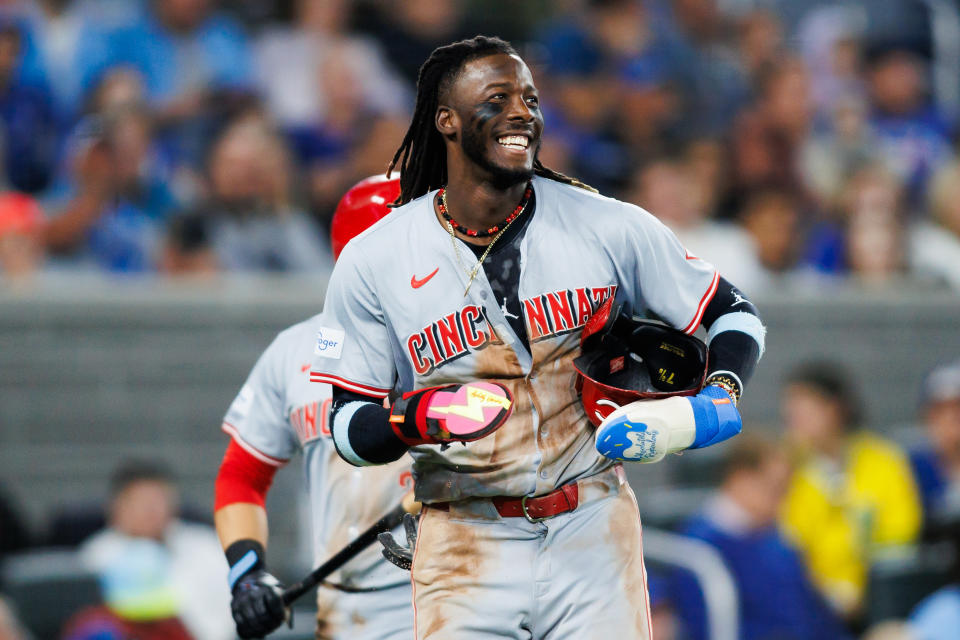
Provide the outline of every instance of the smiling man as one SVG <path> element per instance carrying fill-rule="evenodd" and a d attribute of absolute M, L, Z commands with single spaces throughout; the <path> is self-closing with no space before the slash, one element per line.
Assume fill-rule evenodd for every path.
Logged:
<path fill-rule="evenodd" d="M 739 414 L 732 408 L 762 349 L 763 329 L 753 305 L 703 261 L 687 253 L 668 229 L 642 209 L 598 195 L 586 185 L 543 166 L 537 159 L 543 127 L 538 94 L 529 68 L 506 41 L 479 36 L 436 49 L 420 70 L 414 119 L 391 166 L 401 167 L 401 193 L 393 213 L 350 242 L 341 254 L 327 290 L 324 336 L 338 345 L 315 350 L 313 380 L 335 386 L 331 422 L 334 442 L 342 458 L 358 466 L 387 463 L 409 451 L 413 457 L 416 497 L 424 503 L 412 566 L 417 639 L 440 638 L 651 638 L 649 609 L 637 503 L 614 453 L 605 458 L 594 446 L 594 431 L 579 397 L 574 366 L 583 327 L 605 300 L 613 298 L 635 313 L 650 312 L 691 334 L 703 323 L 709 328 L 710 369 L 705 388 L 697 397 L 634 402 L 619 409 L 600 424 L 606 440 L 623 440 L 644 414 L 656 411 L 669 451 L 712 444 L 739 431 Z M 680 410 L 663 410 L 672 399 L 684 402 Z M 400 391 L 388 410 L 381 399 Z M 678 443 L 671 429 L 691 436 Z"/>

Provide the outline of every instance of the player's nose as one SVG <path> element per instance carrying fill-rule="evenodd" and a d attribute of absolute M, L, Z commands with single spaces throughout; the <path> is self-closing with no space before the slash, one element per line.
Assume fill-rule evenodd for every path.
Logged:
<path fill-rule="evenodd" d="M 515 122 L 533 123 L 536 118 L 534 111 L 522 95 L 514 95 L 509 102 L 507 113 L 508 120 Z"/>

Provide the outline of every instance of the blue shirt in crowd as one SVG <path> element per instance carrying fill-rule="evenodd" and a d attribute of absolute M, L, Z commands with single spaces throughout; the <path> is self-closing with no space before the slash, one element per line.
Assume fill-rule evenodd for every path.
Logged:
<path fill-rule="evenodd" d="M 687 535 L 704 541 L 716 548 L 723 558 L 738 588 L 740 612 L 740 637 L 744 640 L 826 640 L 848 637 L 838 620 L 813 587 L 798 553 L 790 547 L 774 526 L 736 533 L 722 529 L 707 517 L 702 515 L 693 518 L 682 531 Z M 671 597 L 691 640 L 708 640 L 705 603 L 698 584 L 687 571 L 678 571 L 673 580 Z"/>

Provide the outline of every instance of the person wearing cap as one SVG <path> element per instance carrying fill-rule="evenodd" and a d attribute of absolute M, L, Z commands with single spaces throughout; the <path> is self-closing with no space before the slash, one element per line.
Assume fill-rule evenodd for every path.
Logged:
<path fill-rule="evenodd" d="M 816 585 L 836 611 L 849 622 L 856 623 L 862 615 L 870 562 L 878 555 L 915 542 L 920 531 L 922 508 L 907 456 L 896 444 L 860 427 L 862 410 L 853 388 L 850 374 L 831 361 L 803 363 L 791 373 L 783 390 L 782 405 L 786 436 L 797 459 L 797 466 L 785 498 L 781 522 L 788 537 L 801 552 Z"/>
<path fill-rule="evenodd" d="M 914 448 L 910 453 L 910 460 L 924 506 L 925 524 L 928 530 L 937 526 L 960 520 L 960 358 L 949 363 L 940 365 L 929 372 L 921 385 L 919 409 L 927 440 L 924 445 Z"/>

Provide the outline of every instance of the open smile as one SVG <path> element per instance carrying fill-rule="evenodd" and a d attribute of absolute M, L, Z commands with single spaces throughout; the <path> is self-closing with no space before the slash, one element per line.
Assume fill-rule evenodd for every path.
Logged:
<path fill-rule="evenodd" d="M 497 143 L 509 152 L 521 154 L 526 153 L 531 143 L 530 137 L 525 134 L 513 134 L 497 137 Z"/>

